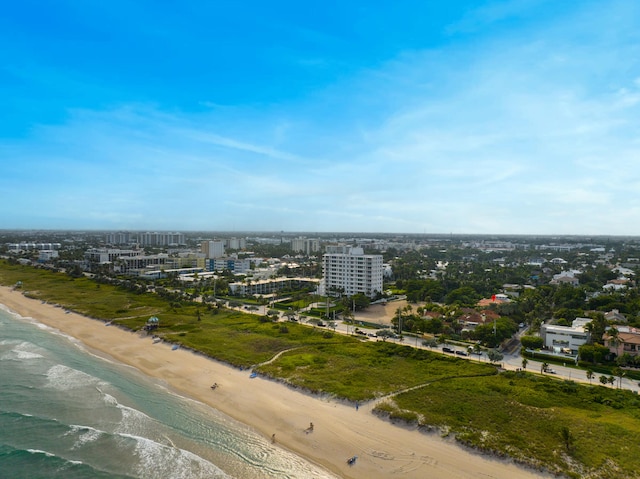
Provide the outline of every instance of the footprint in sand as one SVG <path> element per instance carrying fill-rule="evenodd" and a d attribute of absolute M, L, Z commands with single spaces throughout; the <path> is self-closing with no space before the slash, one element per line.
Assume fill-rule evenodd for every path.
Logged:
<path fill-rule="evenodd" d="M 435 458 L 428 456 L 421 456 L 420 459 L 424 465 L 435 466 L 439 463 L 438 462 Z"/>
<path fill-rule="evenodd" d="M 395 458 L 396 457 L 390 454 L 382 451 L 372 451 L 370 454 L 371 456 L 386 460 L 394 460 Z"/>

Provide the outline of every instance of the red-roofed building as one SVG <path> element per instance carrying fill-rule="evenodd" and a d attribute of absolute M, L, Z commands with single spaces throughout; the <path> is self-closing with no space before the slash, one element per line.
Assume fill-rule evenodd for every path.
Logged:
<path fill-rule="evenodd" d="M 618 330 L 617 339 L 612 338 L 609 334 L 605 333 L 603 336 L 603 340 L 605 344 L 609 349 L 611 353 L 621 356 L 626 353 L 632 356 L 636 356 L 640 355 L 640 329 L 626 326 L 618 326 L 617 329 Z"/>

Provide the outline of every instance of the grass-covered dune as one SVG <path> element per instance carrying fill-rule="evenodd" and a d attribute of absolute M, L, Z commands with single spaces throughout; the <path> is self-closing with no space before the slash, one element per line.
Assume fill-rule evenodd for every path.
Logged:
<path fill-rule="evenodd" d="M 496 368 L 487 364 L 479 364 L 440 354 L 391 343 L 359 342 L 320 344 L 297 349 L 285 353 L 272 363 L 260 367 L 260 371 L 275 377 L 284 379 L 290 384 L 318 392 L 327 392 L 343 398 L 355 401 L 367 400 L 383 396 L 445 378 L 451 378 L 463 376 L 486 376 L 496 374 Z"/>
<path fill-rule="evenodd" d="M 510 457 L 518 461 L 576 478 L 637 478 L 640 465 L 640 397 L 630 391 L 597 386 L 580 385 L 576 383 L 524 372 L 503 372 L 502 374 L 486 377 L 459 377 L 434 382 L 425 387 L 400 394 L 378 406 L 377 411 L 394 419 L 400 419 L 431 428 L 437 428 L 444 434 L 454 434 L 457 440 L 472 447 Z"/>

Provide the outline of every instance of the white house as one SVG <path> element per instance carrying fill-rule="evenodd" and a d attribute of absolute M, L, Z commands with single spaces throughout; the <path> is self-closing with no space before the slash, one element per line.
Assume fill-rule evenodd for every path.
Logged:
<path fill-rule="evenodd" d="M 564 352 L 566 353 L 577 354 L 579 347 L 587 343 L 590 337 L 590 333 L 584 327 L 593 320 L 590 318 L 576 318 L 570 327 L 557 325 L 543 324 L 540 329 L 541 336 L 543 339 L 545 347 L 558 353 Z"/>

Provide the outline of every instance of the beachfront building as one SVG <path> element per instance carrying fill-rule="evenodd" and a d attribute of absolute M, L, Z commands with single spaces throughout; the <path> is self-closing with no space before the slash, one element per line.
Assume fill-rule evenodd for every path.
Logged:
<path fill-rule="evenodd" d="M 331 246 L 323 256 L 323 287 L 325 294 L 338 291 L 345 295 L 350 296 L 360 293 L 372 298 L 383 291 L 383 255 L 376 255 L 364 254 L 364 250 L 360 247 L 338 246 Z"/>
<path fill-rule="evenodd" d="M 289 278 L 284 277 L 264 280 L 254 280 L 248 279 L 243 282 L 229 283 L 229 289 L 232 295 L 240 295 L 244 296 L 251 295 L 269 295 L 279 291 L 299 290 L 305 288 L 314 291 L 318 288 L 319 280 L 314 278 Z"/>
<path fill-rule="evenodd" d="M 587 343 L 590 337 L 590 333 L 586 330 L 586 325 L 593 320 L 590 318 L 577 318 L 572 322 L 572 326 L 564 326 L 545 324 L 541 325 L 540 332 L 545 347 L 557 353 L 577 354 L 579 347 Z"/>

